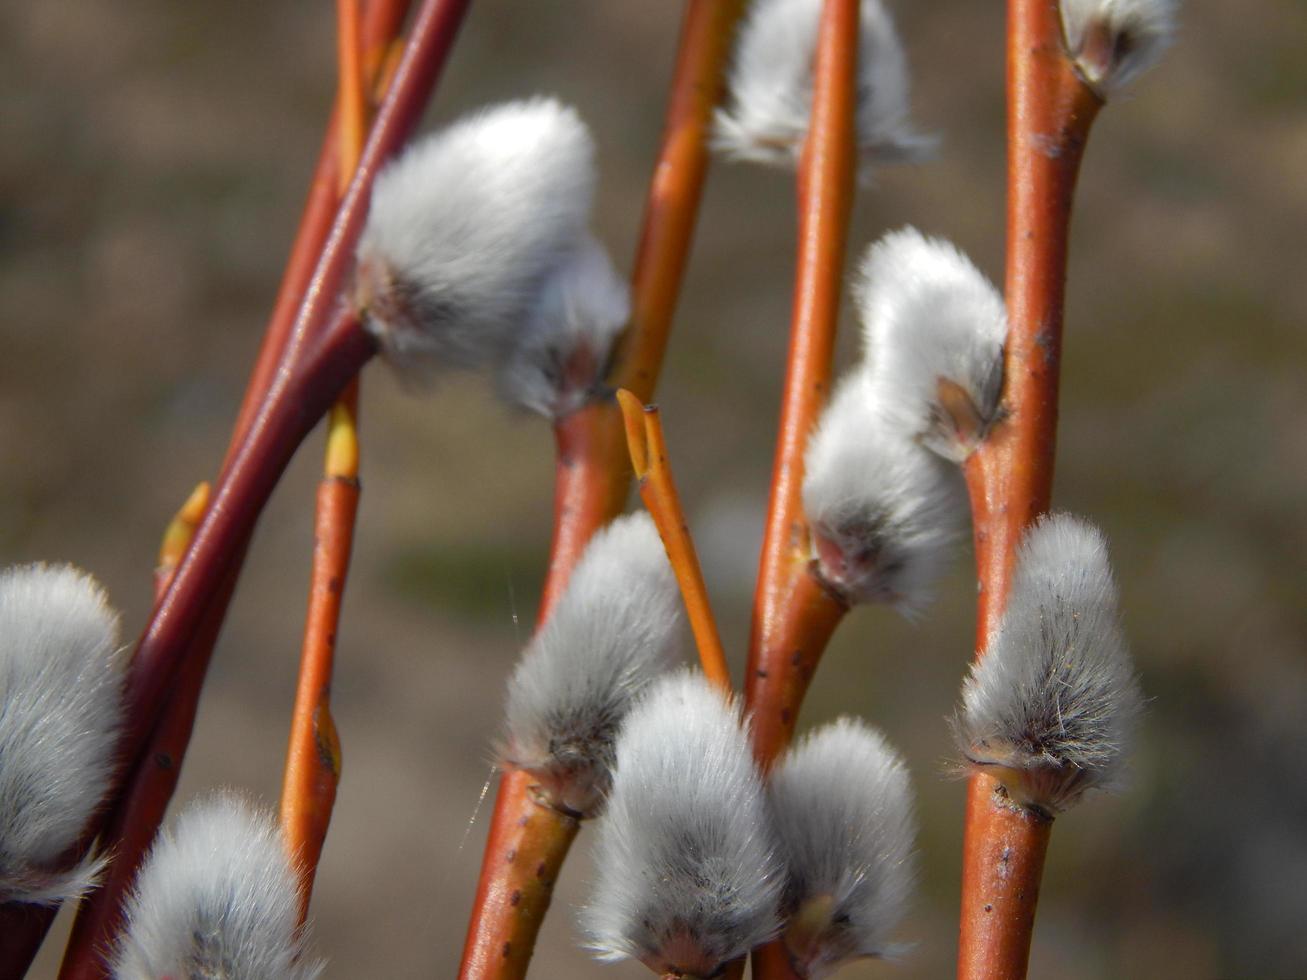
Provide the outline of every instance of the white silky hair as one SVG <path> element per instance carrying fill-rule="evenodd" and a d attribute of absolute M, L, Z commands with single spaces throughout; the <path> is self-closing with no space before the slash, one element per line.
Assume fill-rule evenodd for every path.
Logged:
<path fill-rule="evenodd" d="M 962 252 L 946 240 L 927 237 L 913 227 L 904 227 L 871 244 L 862 262 L 855 293 L 863 324 L 864 353 L 872 383 L 877 389 L 880 405 L 894 423 L 940 456 L 960 462 L 972 452 L 998 417 L 1003 375 L 1003 353 L 1008 329 L 1005 305 L 999 292 Z M 945 402 L 940 395 L 943 381 L 965 398 Z"/>
<path fill-rule="evenodd" d="M 36 564 L 8 568 L 0 573 L 0 901 L 52 904 L 76 898 L 93 886 L 104 861 L 90 855 L 70 868 L 59 867 L 109 790 L 123 718 L 124 651 L 119 646 L 119 618 L 95 579 L 73 567 Z"/>
<path fill-rule="evenodd" d="M 617 273 L 605 248 L 588 233 L 549 277 L 537 305 L 498 371 L 498 386 L 503 397 L 511 403 L 555 420 L 580 408 L 593 395 L 607 365 L 613 342 L 630 317 L 630 292 L 626 280 Z"/>
<path fill-rule="evenodd" d="M 287 854 L 283 837 L 272 816 L 232 793 L 220 793 L 187 806 L 172 829 L 160 834 L 140 872 L 126 910 L 126 925 L 111 958 L 114 980 L 158 980 L 161 976 L 183 980 L 311 980 L 321 972 L 322 964 L 305 955 L 303 930 L 298 928 L 298 876 Z"/>
<path fill-rule="evenodd" d="M 592 137 L 575 110 L 552 99 L 539 97 L 481 110 L 414 144 L 380 173 L 375 181 L 368 220 L 358 248 L 358 276 L 356 300 L 389 361 L 406 377 L 420 380 L 444 368 L 484 367 L 504 357 L 530 317 L 548 277 L 573 250 L 585 231 L 595 180 Z"/>
<path fill-rule="evenodd" d="M 728 106 L 717 111 L 713 144 L 730 157 L 773 165 L 796 166 L 808 128 L 813 94 L 813 78 L 822 0 L 755 0 L 736 41 L 728 88 Z M 909 82 L 906 56 L 892 20 L 881 0 L 861 0 L 856 117 L 858 149 L 864 181 L 877 164 L 919 160 L 928 155 L 937 141 L 917 134 L 909 123 Z"/>
<path fill-rule="evenodd" d="M 1027 532 L 1019 551 L 1006 609 L 964 684 L 961 713 L 955 725 L 963 753 L 976 765 L 992 765 L 1026 775 L 1025 785 L 1033 803 L 1053 813 L 1064 809 L 1090 788 L 1114 789 L 1121 782 L 1125 758 L 1144 703 L 1118 611 L 1118 595 L 1103 534 L 1087 521 L 1065 514 L 1045 516 Z"/>
<path fill-rule="evenodd" d="M 930 600 L 933 586 L 947 565 L 964 522 L 965 500 L 959 472 L 887 422 L 874 389 L 863 370 L 855 370 L 841 382 L 810 440 L 806 453 L 803 504 L 816 540 L 819 566 L 825 580 L 851 603 L 887 602 L 909 617 L 918 614 Z M 844 567 L 837 568 L 823 556 L 823 541 L 835 546 Z"/>
<path fill-rule="evenodd" d="M 507 763 L 537 775 L 554 805 L 587 817 L 598 807 L 610 784 L 617 730 L 636 699 L 654 679 L 671 668 L 684 651 L 686 626 L 677 583 L 652 518 L 642 512 L 617 519 L 596 533 L 570 576 L 564 592 L 548 619 L 529 643 L 509 682 L 506 708 L 507 734 L 502 754 Z"/>
<path fill-rule="evenodd" d="M 916 880 L 913 853 L 916 830 L 912 789 L 905 763 L 880 732 L 858 720 L 844 717 L 811 733 L 789 751 L 773 771 L 769 785 L 775 823 L 788 869 L 786 908 L 792 913 L 810 899 L 831 898 L 829 925 L 811 944 L 804 976 L 814 980 L 835 971 L 844 962 L 854 957 L 892 955 L 899 950 L 889 939 L 904 915 Z"/>
<path fill-rule="evenodd" d="M 1064 35 L 1068 51 L 1084 78 L 1105 98 L 1111 98 L 1157 63 L 1174 39 L 1179 0 L 1061 0 L 1060 7 Z"/>
<path fill-rule="evenodd" d="M 590 947 L 603 960 L 639 959 L 656 970 L 706 977 L 772 936 L 778 927 L 777 910 L 783 879 L 761 780 L 749 744 L 747 724 L 741 725 L 740 706 L 707 682 L 699 672 L 684 670 L 660 679 L 630 713 L 618 737 L 615 776 L 605 815 L 600 820 L 594 850 L 597 881 L 590 901 L 580 916 Z"/>

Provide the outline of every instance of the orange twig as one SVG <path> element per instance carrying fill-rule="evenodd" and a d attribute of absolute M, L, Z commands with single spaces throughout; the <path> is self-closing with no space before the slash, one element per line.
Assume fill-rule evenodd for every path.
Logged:
<path fill-rule="evenodd" d="M 771 622 L 773 643 L 770 657 L 749 671 L 746 681 L 746 705 L 752 696 L 752 732 L 755 757 L 763 768 L 768 768 L 792 740 L 802 702 L 829 640 L 849 609 L 843 601 L 829 591 L 814 574 L 805 569 L 793 577 L 785 604 Z"/>
<path fill-rule="evenodd" d="M 687 0 L 661 144 L 649 187 L 632 277 L 632 317 L 616 351 L 609 383 L 613 389 L 627 388 L 644 403 L 653 397 L 688 256 L 708 161 L 707 138 L 714 108 L 719 100 L 734 27 L 745 0 Z M 555 490 L 556 511 L 550 564 L 539 613 L 543 622 L 590 537 L 623 509 L 631 477 L 621 414 L 615 402 L 602 399 L 556 423 L 559 465 Z"/>
<path fill-rule="evenodd" d="M 661 146 L 648 193 L 632 282 L 632 318 L 614 360 L 611 386 L 628 388 L 641 400 L 652 398 L 688 254 L 708 159 L 706 137 L 721 90 L 734 25 L 745 0 L 687 0 Z M 592 534 L 622 511 L 631 479 L 622 418 L 615 401 L 605 400 L 591 404 L 555 424 L 557 455 L 553 541 L 538 621 L 546 620 Z M 527 882 L 523 864 L 510 866 L 502 859 L 516 823 L 545 808 L 533 800 L 530 780 L 521 772 L 507 771 L 501 779 L 459 973 L 464 980 L 523 977 L 549 898 L 525 910 L 492 898 L 522 890 L 514 882 Z M 549 852 L 560 864 L 576 832 L 557 828 Z M 502 956 L 505 942 L 523 955 Z"/>
<path fill-rule="evenodd" d="M 304 921 L 340 779 L 340 743 L 331 713 L 331 683 L 341 605 L 354 539 L 354 523 L 358 510 L 357 386 L 353 385 L 332 410 L 327 436 L 327 463 L 319 486 L 314 528 L 314 557 L 295 705 L 290 721 L 290 740 L 281 792 L 281 825 L 288 849 L 301 870 L 300 918 Z"/>
<path fill-rule="evenodd" d="M 301 869 L 301 922 L 305 917 L 317 867 L 335 799 L 340 770 L 340 747 L 330 709 L 329 699 L 339 614 L 351 550 L 359 494 L 357 441 L 354 434 L 356 399 L 347 396 L 332 409 L 325 473 L 318 490 L 310 596 L 280 809 L 281 824 L 287 845 Z"/>
<path fill-rule="evenodd" d="M 318 865 L 335 802 L 341 767 L 341 747 L 330 709 L 330 691 L 341 604 L 350 560 L 359 497 L 357 417 L 359 383 L 357 377 L 330 411 L 324 472 L 316 497 L 314 547 L 308 609 L 302 647 L 300 671 L 292 717 L 280 809 L 280 821 L 287 848 L 300 870 L 299 919 L 305 921 Z M 338 36 L 341 195 L 352 178 L 362 149 L 369 114 L 360 40 L 358 0 L 337 0 Z"/>
<path fill-rule="evenodd" d="M 365 141 L 368 118 L 368 86 L 363 67 L 364 56 L 360 22 L 361 18 L 360 0 L 337 0 L 338 72 L 337 108 L 339 121 L 339 133 L 338 196 L 342 196 L 352 178 Z"/>
<path fill-rule="evenodd" d="M 705 676 L 725 692 L 731 691 L 729 669 L 697 555 L 673 478 L 658 410 L 655 406 L 643 406 L 631 392 L 621 388 L 616 395 L 624 416 L 628 446 L 641 497 L 656 524 L 679 584 Z"/>
<path fill-rule="evenodd" d="M 1004 419 L 965 465 L 971 502 L 979 583 L 977 655 L 1004 607 L 1020 539 L 1026 527 L 1049 508 L 1053 475 L 1068 230 L 1075 184 L 1085 144 L 1101 100 L 1078 78 L 1065 52 L 1057 4 L 1048 0 L 1010 0 L 1008 40 L 1008 187 L 1006 292 L 1010 329 L 1005 355 Z M 969 785 L 964 836 L 958 977 L 968 978 L 1023 978 L 1026 974 L 1044 855 L 1052 826 L 1049 821 L 1013 805 L 991 775 L 976 773 Z"/>
<path fill-rule="evenodd" d="M 792 738 L 801 702 L 821 655 L 847 607 L 820 584 L 811 570 L 809 530 L 802 506 L 805 447 L 828 397 L 856 166 L 856 86 L 860 7 L 858 0 L 826 0 L 823 6 L 814 71 L 812 114 L 798 173 L 799 227 L 793 319 L 768 515 L 757 584 L 745 687 L 747 708 L 754 716 L 753 747 L 760 765 L 768 768 Z M 754 976 L 777 979 L 795 976 L 780 940 L 767 944 L 754 959 Z"/>
<path fill-rule="evenodd" d="M 856 77 L 859 30 L 858 0 L 825 0 L 815 65 L 812 116 L 798 175 L 799 237 L 793 319 L 768 515 L 755 600 L 746 683 L 746 703 L 755 716 L 754 753 L 765 766 L 785 747 L 808 679 L 845 607 L 817 584 L 811 573 L 809 532 L 801 500 L 806 443 L 826 401 L 830 384 L 848 228 L 854 190 Z"/>
<path fill-rule="evenodd" d="M 536 801 L 530 775 L 517 769 L 504 773 L 482 863 L 503 871 L 480 876 L 459 974 L 460 979 L 525 977 L 537 935 L 550 902 L 554 882 L 581 824 L 577 819 Z"/>

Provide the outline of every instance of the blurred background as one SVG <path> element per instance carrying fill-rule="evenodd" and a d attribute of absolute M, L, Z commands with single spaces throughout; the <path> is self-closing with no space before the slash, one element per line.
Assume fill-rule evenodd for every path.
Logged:
<path fill-rule="evenodd" d="M 1149 708 L 1128 793 L 1092 800 L 1056 823 L 1031 965 L 1037 978 L 1307 976 L 1307 611 L 1303 553 L 1307 547 L 1307 342 L 1302 237 L 1307 220 L 1307 4 L 1189 4 L 1176 48 L 1097 122 L 1083 170 L 1071 254 L 1056 506 L 1090 516 L 1109 534 Z M 133 638 L 145 620 L 158 534 L 196 481 L 213 476 L 273 297 L 333 93 L 334 26 L 330 4 L 136 0 L 129 4 L 0 1 L 0 561 L 75 561 L 105 581 Z M 374 367 L 363 380 L 364 495 L 333 700 L 344 749 L 343 783 L 316 890 L 313 915 L 328 977 L 441 977 L 454 975 L 487 826 L 492 750 L 505 678 L 531 629 L 549 538 L 553 444 L 546 425 L 501 408 L 480 379 L 458 379 L 419 399 Z M 679 479 L 739 676 L 768 479 L 790 303 L 794 229 L 792 184 L 781 173 L 715 164 L 659 396 Z M 483 103 L 544 91 L 574 102 L 594 128 L 603 173 L 596 223 L 621 265 L 630 261 L 660 125 L 681 6 L 674 3 L 482 0 L 474 5 L 429 116 L 434 126 Z M 850 968 L 845 976 L 946 977 L 954 964 L 963 784 L 941 775 L 952 750 L 947 724 L 971 650 L 974 582 L 963 552 L 928 617 L 913 625 L 882 609 L 860 609 L 840 630 L 810 693 L 804 726 L 854 712 L 883 727 L 912 764 L 922 821 L 920 898 L 901 935 L 918 946 L 903 962 Z M 851 252 L 905 222 L 953 239 L 997 280 L 1002 268 L 1004 177 L 1001 5 L 954 2 L 894 5 L 912 64 L 917 125 L 943 137 L 936 161 L 887 171 L 858 204 Z M 264 516 L 216 656 L 177 800 L 228 784 L 277 799 L 307 586 L 312 497 L 323 441 L 312 438 Z M 599 967 L 577 948 L 574 910 L 588 890 L 590 832 L 583 833 L 560 883 L 535 963 L 537 977 L 641 977 L 640 966 Z M 49 948 L 33 976 L 52 978 L 57 960 Z M 851 321 L 840 342 L 842 365 L 854 351 Z"/>

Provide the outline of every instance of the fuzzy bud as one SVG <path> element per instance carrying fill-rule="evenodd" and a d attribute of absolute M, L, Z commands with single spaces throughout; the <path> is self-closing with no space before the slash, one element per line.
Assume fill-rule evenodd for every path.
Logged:
<path fill-rule="evenodd" d="M 1105 100 L 1114 97 L 1137 77 L 1157 63 L 1174 38 L 1178 0 L 1061 0 L 1061 17 L 1067 50 L 1081 76 Z"/>
<path fill-rule="evenodd" d="M 964 684 L 962 710 L 954 725 L 962 751 L 969 762 L 996 775 L 1015 801 L 1052 815 L 1074 804 L 1090 788 L 1113 788 L 1120 783 L 1125 757 L 1142 709 L 1142 695 L 1132 666 L 1118 611 L 1118 596 L 1102 534 L 1089 523 L 1067 514 L 1045 516 L 1028 531 L 1020 549 L 1005 612 Z"/>
<path fill-rule="evenodd" d="M 413 145 L 377 175 L 368 220 L 359 245 L 355 301 L 391 364 L 407 377 L 423 377 L 441 369 L 483 366 L 503 360 L 534 311 L 547 281 L 584 235 L 595 180 L 592 139 L 576 111 L 551 99 L 535 98 L 484 109 Z"/>
<path fill-rule="evenodd" d="M 289 860 L 280 831 L 271 816 L 253 808 L 238 796 L 221 794 L 188 807 L 178 819 L 174 830 L 161 833 L 141 870 L 126 911 L 128 921 L 111 960 L 114 980 L 141 980 L 219 978 L 277 978 L 281 980 L 314 980 L 323 965 L 305 958 L 302 930 L 298 928 L 298 877 Z"/>
<path fill-rule="evenodd" d="M 630 294 L 626 281 L 618 275 L 604 247 L 588 234 L 549 278 L 536 308 L 498 372 L 498 388 L 507 401 L 551 419 L 559 419 L 579 409 L 592 398 L 603 379 L 613 343 L 630 315 Z"/>
<path fill-rule="evenodd" d="M 862 263 L 857 295 L 864 328 L 864 344 L 870 377 L 878 395 L 878 401 L 893 423 L 942 457 L 961 463 L 977 448 L 999 416 L 1007 322 L 1002 296 L 967 257 L 946 240 L 927 238 L 911 227 L 887 235 L 870 247 Z"/>
<path fill-rule="evenodd" d="M 762 785 L 737 706 L 695 672 L 683 671 L 658 681 L 630 714 L 618 738 L 614 784 L 595 844 L 597 887 L 581 918 L 592 949 L 604 960 L 638 959 L 658 973 L 697 978 L 715 977 L 721 968 L 774 935 L 783 873 L 775 848 Z"/>
<path fill-rule="evenodd" d="M 888 424 L 865 375 L 859 371 L 842 381 L 807 448 L 803 501 L 812 532 L 817 568 L 824 581 L 850 603 L 885 602 L 911 616 L 928 603 L 932 587 L 949 559 L 953 543 L 959 534 L 966 507 L 957 471 Z"/>
<path fill-rule="evenodd" d="M 826 977 L 851 958 L 892 956 L 896 950 L 889 937 L 904 915 L 914 880 L 912 853 L 915 834 L 912 792 L 905 764 L 880 733 L 855 719 L 843 718 L 810 734 L 787 753 L 771 775 L 769 787 L 775 822 L 788 870 L 785 906 L 789 919 L 782 935 L 796 970 L 809 980 Z"/>
<path fill-rule="evenodd" d="M 823 0 L 760 0 L 754 3 L 737 39 L 729 85 L 729 108 L 717 111 L 714 144 L 731 157 L 778 166 L 796 166 L 801 154 L 811 114 L 813 71 Z M 856 115 L 858 148 L 864 180 L 876 165 L 922 159 L 936 142 L 913 131 L 909 123 L 907 60 L 892 19 L 880 0 L 861 0 Z"/>
<path fill-rule="evenodd" d="M 570 577 L 565 592 L 543 626 L 528 645 L 509 683 L 506 717 L 508 733 L 502 754 L 507 764 L 531 772 L 551 806 L 581 816 L 592 816 L 610 785 L 616 735 L 631 705 L 650 683 L 674 664 L 681 652 L 685 629 L 678 587 L 658 533 L 647 514 L 639 513 L 616 520 L 595 535 Z"/>
<path fill-rule="evenodd" d="M 124 655 L 118 644 L 118 617 L 94 579 L 70 566 L 28 565 L 0 571 L 0 900 L 54 905 L 80 896 L 92 886 L 104 861 L 89 857 L 71 868 L 60 867 L 109 789 L 123 716 Z"/>

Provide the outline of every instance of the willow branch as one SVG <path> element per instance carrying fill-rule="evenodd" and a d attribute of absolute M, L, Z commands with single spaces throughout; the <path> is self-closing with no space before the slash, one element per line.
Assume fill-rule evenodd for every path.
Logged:
<path fill-rule="evenodd" d="M 137 665 L 129 680 L 130 727 L 127 736 L 127 754 L 134 756 L 159 711 L 160 695 L 175 674 L 188 636 L 194 631 L 216 583 L 249 531 L 293 453 L 329 406 L 376 351 L 356 316 L 339 310 L 338 303 L 364 221 L 372 183 L 380 167 L 412 135 L 470 0 L 426 0 L 420 10 L 391 88 L 377 116 L 356 175 L 343 200 L 307 290 L 276 376 L 254 415 L 247 435 L 215 489 L 214 501 L 170 587 L 153 614 L 138 647 Z"/>
<path fill-rule="evenodd" d="M 1006 291 L 1009 320 L 1003 401 L 1007 416 L 965 465 L 972 510 L 979 584 L 977 652 L 1002 613 L 1023 530 L 1049 508 L 1053 480 L 1068 232 L 1075 184 L 1089 128 L 1100 106 L 1099 98 L 1078 78 L 1064 49 L 1058 5 L 1054 0 L 1010 0 L 1008 34 L 1008 189 Z M 1026 973 L 1042 868 L 1051 825 L 1045 818 L 1012 805 L 993 777 L 977 772 L 969 783 L 964 841 L 958 977 L 970 978 L 1022 978 Z"/>
<path fill-rule="evenodd" d="M 335 802 L 341 769 L 341 747 L 329 702 L 340 613 L 352 549 L 360 493 L 357 419 L 360 381 L 356 378 L 330 411 L 324 472 L 316 497 L 310 592 L 280 805 L 280 823 L 288 850 L 300 873 L 299 922 L 306 921 L 312 889 Z M 339 156 L 342 195 L 358 166 L 370 113 L 368 102 L 369 79 L 365 75 L 363 46 L 359 34 L 360 0 L 337 0 L 340 139 Z"/>
<path fill-rule="evenodd" d="M 640 237 L 632 273 L 632 317 L 613 357 L 614 367 L 608 380 L 611 389 L 626 388 L 644 403 L 651 402 L 661 368 L 689 253 L 709 157 L 707 143 L 713 112 L 721 96 L 734 26 L 743 8 L 745 0 L 687 0 L 661 143 L 646 198 Z M 595 402 L 557 423 L 558 463 L 555 488 L 556 509 L 550 565 L 542 597 L 540 620 L 546 617 L 591 535 L 623 509 L 631 477 L 621 414 L 614 400 L 607 398 Z"/>
<path fill-rule="evenodd" d="M 338 95 L 324 138 L 310 186 L 309 194 L 265 333 L 239 410 L 229 453 L 233 453 L 247 430 L 260 400 L 266 392 L 276 371 L 324 244 L 331 229 L 341 195 L 342 171 L 340 160 L 341 137 L 339 130 L 340 99 Z M 386 59 L 398 37 L 412 0 L 366 0 L 360 29 L 368 77 L 384 79 Z"/>
<path fill-rule="evenodd" d="M 627 387 L 642 401 L 650 400 L 658 377 L 689 250 L 708 162 L 707 138 L 713 111 L 721 92 L 733 28 L 743 8 L 743 0 L 687 0 L 661 145 L 649 188 L 632 280 L 632 319 L 617 350 L 609 381 L 613 389 Z M 548 906 L 548 890 L 540 903 L 511 902 L 529 883 L 527 866 L 506 861 L 519 828 L 553 827 L 531 841 L 549 868 L 560 866 L 577 831 L 536 799 L 530 779 L 521 771 L 507 770 L 501 778 L 460 966 L 460 980 L 523 977 Z M 614 399 L 598 400 L 555 424 L 557 454 L 553 535 L 538 620 L 543 623 L 562 593 L 571 572 L 593 534 L 623 510 L 631 474 L 622 418 Z"/>
<path fill-rule="evenodd" d="M 815 67 L 812 115 L 798 174 L 799 233 L 793 318 L 770 499 L 755 600 L 745 689 L 746 703 L 754 718 L 754 751 L 762 765 L 769 765 L 790 739 L 803 693 L 828 639 L 846 607 L 817 582 L 811 570 L 809 531 L 802 504 L 805 449 L 829 394 L 847 237 L 855 183 L 855 117 L 859 14 L 858 0 L 827 0 L 823 8 Z"/>
<path fill-rule="evenodd" d="M 644 406 L 629 390 L 621 389 L 616 394 L 624 417 L 628 446 L 640 495 L 658 530 L 681 591 L 703 671 L 708 680 L 728 694 L 731 690 L 729 669 L 693 541 L 673 477 L 658 409 L 653 406 Z"/>
<path fill-rule="evenodd" d="M 287 846 L 301 872 L 300 921 L 305 919 L 319 860 L 332 814 L 340 774 L 341 750 L 330 708 L 330 694 L 339 617 L 351 552 L 360 490 L 358 479 L 358 446 L 355 434 L 357 399 L 347 396 L 332 408 L 328 437 L 327 463 L 317 494 L 310 595 L 280 808 L 280 821 Z"/>
<path fill-rule="evenodd" d="M 128 725 L 120 751 L 123 764 L 110 798 L 118 799 L 166 706 L 163 693 L 175 685 L 189 646 L 203 630 L 212 605 L 225 606 L 223 582 L 238 561 L 261 510 L 299 444 L 338 395 L 376 351 L 357 319 L 335 307 L 365 218 L 372 182 L 379 168 L 412 135 L 471 0 L 424 0 L 364 151 L 359 170 L 336 215 L 313 270 L 299 293 L 304 297 L 266 386 L 254 395 L 255 402 L 214 491 L 214 501 L 166 592 L 157 604 L 138 644 L 127 686 Z M 0 908 L 0 975 L 24 975 L 53 919 L 52 909 L 29 909 L 11 903 Z M 304 261 L 311 252 L 304 232 L 297 241 L 297 252 Z M 103 824 L 102 815 L 88 831 L 87 846 Z M 328 144 L 333 155 L 337 144 L 329 133 Z"/>

